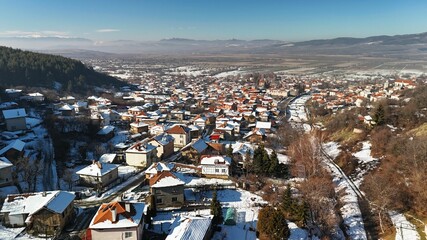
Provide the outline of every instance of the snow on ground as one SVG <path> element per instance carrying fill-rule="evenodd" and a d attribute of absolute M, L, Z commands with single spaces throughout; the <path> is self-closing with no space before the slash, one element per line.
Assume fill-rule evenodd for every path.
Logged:
<path fill-rule="evenodd" d="M 296 224 L 292 222 L 288 222 L 288 226 L 290 230 L 290 235 L 288 239 L 289 240 L 304 240 L 308 239 L 308 233 L 305 229 L 299 228 Z"/>
<path fill-rule="evenodd" d="M 243 74 L 246 72 L 244 71 L 243 71 L 239 69 L 237 70 L 222 72 L 218 74 L 214 75 L 214 77 L 218 78 L 222 78 L 230 76 L 235 76 L 239 74 Z"/>
<path fill-rule="evenodd" d="M 332 156 L 330 157 L 335 158 L 340 154 L 341 150 L 339 148 L 339 144 L 335 142 L 329 142 L 324 144 L 323 145 L 324 150 L 329 154 L 327 155 Z"/>
<path fill-rule="evenodd" d="M 360 186 L 363 181 L 363 176 L 370 170 L 371 170 L 376 167 L 378 163 L 378 159 L 371 156 L 371 144 L 369 141 L 366 141 L 362 142 L 362 149 L 358 152 L 354 153 L 353 156 L 357 158 L 359 160 L 358 163 L 358 167 L 355 172 L 357 173 L 356 175 L 352 176 L 351 177 L 357 187 L 361 187 Z"/>
<path fill-rule="evenodd" d="M 286 164 L 290 164 L 290 161 L 289 156 L 285 155 L 281 153 L 276 152 L 279 163 Z M 269 155 L 271 155 L 273 150 L 269 148 L 265 148 L 265 149 Z"/>
<path fill-rule="evenodd" d="M 327 161 L 325 161 L 329 167 L 331 171 L 335 185 L 335 191 L 339 196 L 340 201 L 342 205 L 340 209 L 341 215 L 343 219 L 344 225 L 346 226 L 345 231 L 350 237 L 350 239 L 367 239 L 362 216 L 360 208 L 358 202 L 358 197 L 356 193 L 351 187 L 348 181 L 336 167 Z M 338 156 L 338 144 L 334 143 L 326 143 L 324 146 L 325 152 L 331 156 Z"/>
<path fill-rule="evenodd" d="M 395 239 L 398 240 L 402 240 L 406 239 L 417 240 L 421 239 L 420 236 L 416 230 L 416 228 L 413 224 L 409 222 L 403 214 L 393 211 L 391 211 L 388 213 L 396 229 L 396 235 Z"/>
<path fill-rule="evenodd" d="M 18 228 L 5 228 L 4 226 L 0 225 L 0 239 L 5 239 L 3 240 L 10 239 L 15 239 L 16 236 L 24 230 L 24 227 Z"/>
<path fill-rule="evenodd" d="M 173 173 L 182 181 L 185 182 L 185 187 L 187 188 L 205 186 L 219 185 L 226 186 L 234 186 L 234 182 L 230 180 L 223 179 L 209 178 L 202 178 L 194 176 L 187 174 L 185 174 L 178 172 Z"/>

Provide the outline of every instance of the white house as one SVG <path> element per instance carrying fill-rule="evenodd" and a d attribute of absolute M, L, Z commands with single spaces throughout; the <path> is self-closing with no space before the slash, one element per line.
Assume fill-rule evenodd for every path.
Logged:
<path fill-rule="evenodd" d="M 145 143 L 141 142 L 138 142 L 126 150 L 125 154 L 126 158 L 126 162 L 127 164 L 132 166 L 144 168 L 148 166 L 153 162 L 157 161 L 157 147 L 150 144 Z"/>
<path fill-rule="evenodd" d="M 169 230 L 170 231 L 166 239 L 167 240 L 185 239 L 186 240 L 204 240 L 211 239 L 212 235 L 212 221 L 213 215 L 209 215 L 207 216 L 178 216 L 174 221 L 171 226 Z"/>
<path fill-rule="evenodd" d="M 208 157 L 203 157 L 201 160 L 200 164 L 202 169 L 202 173 L 205 177 L 220 178 L 228 178 L 230 173 L 230 170 L 231 158 L 224 156 L 210 156 Z"/>
<path fill-rule="evenodd" d="M 79 180 L 81 184 L 96 187 L 99 183 L 102 186 L 106 186 L 111 183 L 117 180 L 118 176 L 118 165 L 106 163 L 96 162 L 94 161 L 92 164 L 76 172 L 77 175 L 79 175 Z"/>
<path fill-rule="evenodd" d="M 4 118 L 7 130 L 10 131 L 26 130 L 27 129 L 26 122 L 26 116 L 27 116 L 26 112 L 24 108 L 20 108 L 18 109 L 14 109 L 4 110 L 2 111 Z"/>

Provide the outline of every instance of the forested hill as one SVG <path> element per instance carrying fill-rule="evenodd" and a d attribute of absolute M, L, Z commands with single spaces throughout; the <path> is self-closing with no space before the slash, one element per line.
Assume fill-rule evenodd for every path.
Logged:
<path fill-rule="evenodd" d="M 83 93 L 95 86 L 102 87 L 109 87 L 113 86 L 117 87 L 124 86 L 126 83 L 105 74 L 97 72 L 83 64 L 82 62 L 60 56 L 24 51 L 0 46 L 0 85 L 6 87 L 20 86 L 33 87 L 40 87 L 53 88 L 61 83 L 61 90 L 70 92 Z"/>

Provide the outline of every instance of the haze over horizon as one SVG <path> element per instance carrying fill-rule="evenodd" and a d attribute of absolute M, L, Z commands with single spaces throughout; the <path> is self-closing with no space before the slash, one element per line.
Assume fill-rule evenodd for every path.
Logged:
<path fill-rule="evenodd" d="M 395 35 L 426 32 L 425 24 L 427 17 L 424 12 L 427 8 L 427 1 L 367 1 L 345 1 L 333 0 L 325 2 L 315 1 L 226 1 L 202 1 L 198 0 L 178 1 L 167 0 L 153 1 L 85 1 L 81 0 L 71 1 L 32 1 L 28 0 L 18 1 L 3 0 L 0 12 L 0 21 L 5 24 L 0 25 L 0 37 L 44 37 L 85 38 L 95 41 L 112 41 L 121 40 L 154 41 L 163 39 L 180 38 L 204 40 L 235 39 L 249 40 L 262 39 L 270 39 L 286 41 L 302 41 L 316 39 L 327 39 L 339 37 L 365 37 L 379 35 Z"/>

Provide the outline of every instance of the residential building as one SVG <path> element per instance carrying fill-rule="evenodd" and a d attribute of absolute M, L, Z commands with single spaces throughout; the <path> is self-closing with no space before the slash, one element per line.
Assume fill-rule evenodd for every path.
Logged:
<path fill-rule="evenodd" d="M 179 179 L 172 173 L 168 171 L 164 171 L 157 174 L 150 178 L 149 182 L 150 188 L 150 193 L 154 196 L 156 204 L 156 209 L 173 208 L 180 208 L 184 203 L 184 182 Z"/>
<path fill-rule="evenodd" d="M 8 195 L 0 212 L 3 224 L 9 227 L 27 227 L 27 232 L 34 235 L 40 235 L 55 236 L 60 233 L 64 226 L 68 224 L 74 217 L 73 201 L 75 197 L 73 193 L 62 191 L 50 191 L 48 192 L 29 193 Z"/>
<path fill-rule="evenodd" d="M 0 156 L 4 156 L 5 157 L 9 160 L 13 162 L 12 163 L 17 161 L 20 157 L 23 157 L 24 152 L 25 142 L 22 141 L 18 139 L 16 139 L 0 150 Z"/>
<path fill-rule="evenodd" d="M 126 161 L 127 164 L 133 166 L 143 168 L 145 168 L 153 163 L 157 161 L 157 147 L 152 145 L 152 144 L 140 142 L 138 142 L 132 146 L 125 151 Z"/>
<path fill-rule="evenodd" d="M 190 137 L 189 132 L 190 132 L 189 128 L 184 125 L 174 125 L 174 126 L 166 130 L 165 132 L 173 136 L 174 138 L 174 147 L 177 148 L 181 148 L 187 145 L 190 141 Z"/>
<path fill-rule="evenodd" d="M 206 157 L 202 157 L 200 163 L 202 170 L 202 175 L 206 177 L 217 178 L 228 178 L 230 174 L 230 172 L 231 158 L 223 156 L 210 156 Z"/>
<path fill-rule="evenodd" d="M 92 220 L 87 231 L 87 236 L 93 240 L 114 240 L 119 239 L 134 240 L 138 240 L 142 239 L 144 227 L 144 212 L 146 212 L 146 204 L 139 202 L 134 203 L 124 202 L 116 202 L 106 203 L 101 205 Z"/>
<path fill-rule="evenodd" d="M 24 108 L 20 108 L 18 109 L 14 109 L 4 110 L 2 111 L 6 126 L 7 131 L 12 131 L 25 130 L 27 129 L 26 122 L 26 116 L 27 116 L 26 112 Z"/>
<path fill-rule="evenodd" d="M 157 158 L 160 160 L 164 159 L 168 157 L 174 153 L 174 139 L 171 135 L 164 133 L 163 133 L 154 137 L 150 140 L 147 142 L 150 144 L 156 147 L 157 147 Z"/>
<path fill-rule="evenodd" d="M 79 175 L 79 181 L 81 185 L 89 186 L 94 187 L 100 187 L 98 186 L 104 187 L 114 182 L 118 179 L 118 165 L 106 163 L 102 163 L 98 161 L 96 163 L 95 160 L 92 164 L 76 172 L 77 175 Z"/>
<path fill-rule="evenodd" d="M 5 157 L 0 157 L 0 187 L 12 185 L 13 183 L 13 177 L 12 175 L 14 165 Z"/>

